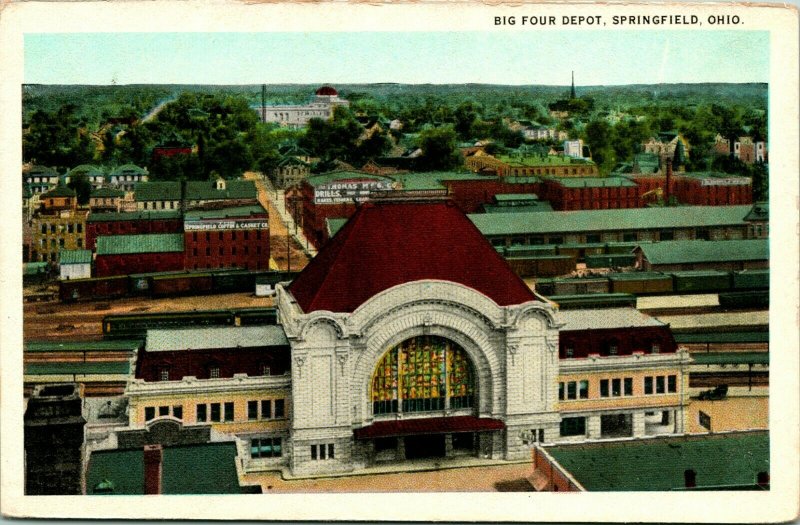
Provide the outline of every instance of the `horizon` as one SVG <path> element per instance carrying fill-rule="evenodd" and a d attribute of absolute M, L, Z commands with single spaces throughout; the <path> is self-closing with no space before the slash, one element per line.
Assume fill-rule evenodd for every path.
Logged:
<path fill-rule="evenodd" d="M 458 83 L 454 82 L 448 83 L 439 83 L 427 82 L 421 83 L 399 82 L 345 82 L 337 83 L 308 81 L 310 82 L 270 83 L 158 83 L 143 83 L 139 82 L 119 84 L 79 83 L 58 84 L 52 83 L 23 83 L 22 86 L 77 87 L 130 87 L 153 86 L 174 86 L 243 87 L 250 86 L 259 87 L 263 85 L 270 86 L 292 86 L 303 87 L 311 85 L 322 86 L 322 85 L 339 86 L 390 86 L 394 85 L 403 86 L 479 86 L 502 87 L 532 87 L 569 88 L 571 84 L 504 84 L 469 82 Z M 713 81 L 700 81 L 696 82 L 648 83 L 616 84 L 591 84 L 587 85 L 576 83 L 576 88 L 642 87 L 658 86 L 695 86 L 724 84 L 729 85 L 761 85 L 768 86 L 770 82 L 764 81 L 736 82 Z"/>
<path fill-rule="evenodd" d="M 569 71 L 576 71 L 576 86 L 600 86 L 702 83 L 766 83 L 769 78 L 769 33 L 765 31 L 697 31 L 675 30 L 639 31 L 562 31 L 534 32 L 350 32 L 196 33 L 28 33 L 24 35 L 24 79 L 27 84 L 70 85 L 158 84 L 163 85 L 213 85 L 310 84 L 314 78 L 333 84 L 365 84 L 390 83 L 414 85 L 491 84 L 518 86 L 537 85 L 558 87 L 571 85 Z"/>

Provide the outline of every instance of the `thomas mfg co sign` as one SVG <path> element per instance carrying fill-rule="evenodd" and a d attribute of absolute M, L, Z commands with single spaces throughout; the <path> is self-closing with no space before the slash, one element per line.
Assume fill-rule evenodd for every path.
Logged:
<path fill-rule="evenodd" d="M 370 198 L 373 192 L 380 192 L 392 190 L 392 181 L 360 180 L 350 180 L 348 181 L 339 181 L 327 184 L 317 186 L 314 193 L 314 200 L 315 204 L 327 204 L 353 202 L 353 201 L 362 202 Z"/>
<path fill-rule="evenodd" d="M 186 221 L 184 224 L 184 230 L 189 231 L 229 230 L 262 229 L 268 229 L 268 221 L 260 219 L 256 220 L 244 220 L 228 219 L 226 220 L 216 220 Z"/>

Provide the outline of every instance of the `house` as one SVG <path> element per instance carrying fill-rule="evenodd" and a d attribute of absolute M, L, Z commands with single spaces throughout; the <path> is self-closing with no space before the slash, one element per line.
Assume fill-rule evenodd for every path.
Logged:
<path fill-rule="evenodd" d="M 74 279 L 91 278 L 92 252 L 89 250 L 83 249 L 81 250 L 62 250 L 59 255 L 60 279 L 65 280 Z"/>

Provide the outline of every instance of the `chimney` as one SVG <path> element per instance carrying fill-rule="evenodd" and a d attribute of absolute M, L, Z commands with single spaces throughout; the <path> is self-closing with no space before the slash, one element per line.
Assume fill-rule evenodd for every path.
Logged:
<path fill-rule="evenodd" d="M 664 196 L 665 202 L 665 206 L 669 206 L 670 204 L 671 191 L 672 173 L 672 161 L 669 157 L 665 159 L 666 165 L 666 176 Z"/>
<path fill-rule="evenodd" d="M 162 461 L 162 445 L 144 445 L 144 493 L 147 495 L 161 493 Z"/>

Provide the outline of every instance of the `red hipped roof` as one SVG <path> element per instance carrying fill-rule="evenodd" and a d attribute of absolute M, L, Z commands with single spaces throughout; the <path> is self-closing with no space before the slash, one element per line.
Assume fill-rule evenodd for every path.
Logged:
<path fill-rule="evenodd" d="M 354 438 L 359 439 L 370 439 L 409 435 L 434 434 L 460 432 L 482 432 L 505 429 L 504 421 L 490 418 L 480 418 L 472 416 L 453 416 L 451 417 L 419 418 L 402 420 L 376 422 L 368 426 L 354 430 Z"/>
<path fill-rule="evenodd" d="M 467 286 L 489 297 L 500 306 L 520 304 L 536 299 L 530 289 L 515 273 L 467 217 L 450 201 L 377 201 L 363 204 L 345 225 L 321 250 L 288 288 L 304 312 L 323 310 L 335 312 L 352 312 L 373 296 L 396 285 L 421 280 L 444 280 Z"/>

